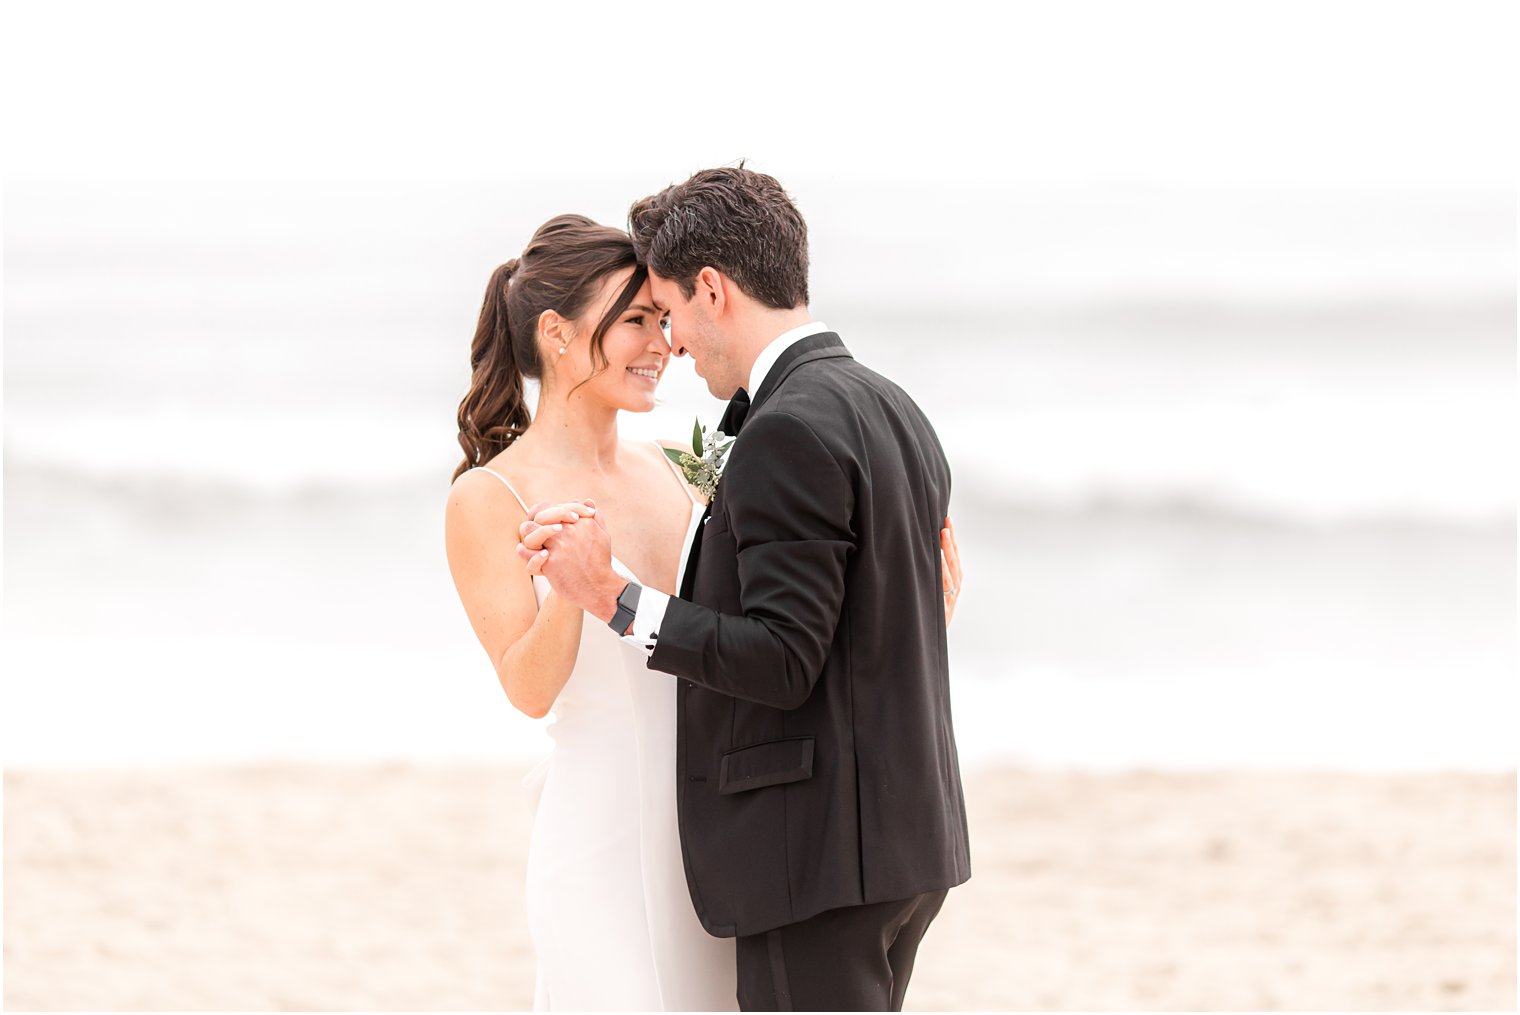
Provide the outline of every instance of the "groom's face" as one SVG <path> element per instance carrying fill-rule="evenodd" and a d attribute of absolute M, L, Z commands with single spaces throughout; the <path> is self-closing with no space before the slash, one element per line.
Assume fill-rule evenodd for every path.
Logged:
<path fill-rule="evenodd" d="M 651 271 L 649 275 L 650 290 L 656 307 L 669 316 L 671 349 L 674 356 L 691 355 L 697 374 L 703 378 L 714 397 L 730 399 L 746 379 L 738 375 L 738 370 L 726 354 L 726 346 L 715 322 L 701 299 L 701 286 L 689 300 L 674 280 L 664 278 Z"/>

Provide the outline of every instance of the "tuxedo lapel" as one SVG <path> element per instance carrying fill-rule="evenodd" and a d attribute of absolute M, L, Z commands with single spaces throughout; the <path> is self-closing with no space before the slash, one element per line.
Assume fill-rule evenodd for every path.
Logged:
<path fill-rule="evenodd" d="M 745 419 L 754 413 L 764 399 L 768 399 L 793 371 L 805 363 L 820 359 L 840 357 L 853 358 L 836 332 L 822 332 L 796 342 L 784 351 L 762 382 L 758 392 L 746 399 L 743 389 L 730 401 L 718 428 L 728 435 L 735 435 Z M 691 601 L 702 547 L 702 529 L 700 525 L 690 547 L 678 596 Z M 701 526 L 705 526 L 713 508 L 710 501 L 704 511 Z"/>
<path fill-rule="evenodd" d="M 705 508 L 695 536 L 689 549 L 678 597 L 687 600 L 692 600 L 696 574 L 701 553 L 703 529 L 711 514 L 711 501 Z"/>
<path fill-rule="evenodd" d="M 678 597 L 685 599 L 691 599 L 702 543 L 702 525 L 706 524 L 712 510 L 712 501 L 708 502 L 704 509 L 698 532 L 689 549 Z M 749 395 L 741 388 L 730 401 L 716 429 L 728 437 L 736 436 L 750 407 Z"/>

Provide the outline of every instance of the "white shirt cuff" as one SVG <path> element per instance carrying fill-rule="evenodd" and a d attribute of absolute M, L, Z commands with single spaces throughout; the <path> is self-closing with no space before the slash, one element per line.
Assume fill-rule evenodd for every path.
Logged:
<path fill-rule="evenodd" d="M 658 635 L 658 631 L 666 611 L 670 597 L 666 594 L 647 587 L 642 587 L 630 634 L 621 637 L 621 641 L 642 649 L 648 654 L 652 654 Z"/>

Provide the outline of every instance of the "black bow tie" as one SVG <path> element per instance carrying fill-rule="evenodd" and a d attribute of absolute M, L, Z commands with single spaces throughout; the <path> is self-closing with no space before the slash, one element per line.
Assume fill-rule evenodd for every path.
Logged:
<path fill-rule="evenodd" d="M 727 436 L 732 437 L 737 436 L 750 407 L 750 399 L 748 393 L 741 387 L 730 402 L 717 428 Z"/>

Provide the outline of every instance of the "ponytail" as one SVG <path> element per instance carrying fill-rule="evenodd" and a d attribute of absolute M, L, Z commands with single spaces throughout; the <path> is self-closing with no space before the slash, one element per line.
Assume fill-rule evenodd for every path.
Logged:
<path fill-rule="evenodd" d="M 514 257 L 494 270 L 488 283 L 471 349 L 470 360 L 472 375 L 470 389 L 457 409 L 458 441 L 466 456 L 454 473 L 455 480 L 466 471 L 492 458 L 526 430 L 530 422 L 525 400 L 525 375 L 519 364 L 510 326 L 509 287 L 521 261 Z M 537 374 L 537 363 L 529 366 Z"/>

